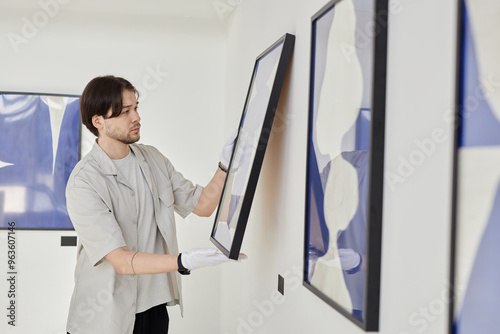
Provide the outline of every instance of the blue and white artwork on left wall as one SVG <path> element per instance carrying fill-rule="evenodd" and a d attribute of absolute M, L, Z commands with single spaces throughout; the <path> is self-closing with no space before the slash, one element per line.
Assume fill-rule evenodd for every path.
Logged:
<path fill-rule="evenodd" d="M 500 333 L 500 267 L 497 262 L 500 251 L 500 22 L 500 2 L 484 0 L 464 0 L 463 5 L 461 63 L 459 98 L 461 126 L 458 130 L 456 228 L 455 267 L 454 279 L 455 285 L 453 324 L 453 332 L 457 334 Z"/>
<path fill-rule="evenodd" d="M 5 93 L 0 93 L 0 228 L 8 228 L 8 222 L 15 222 L 18 229 L 74 229 L 66 210 L 65 189 L 68 178 L 79 158 L 80 127 L 79 110 L 79 97 L 68 96 Z"/>

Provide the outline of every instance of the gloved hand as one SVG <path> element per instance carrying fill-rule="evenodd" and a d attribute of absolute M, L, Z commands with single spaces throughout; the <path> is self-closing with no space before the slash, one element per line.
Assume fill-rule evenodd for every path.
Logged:
<path fill-rule="evenodd" d="M 192 270 L 204 267 L 209 266 L 217 265 L 222 263 L 231 261 L 236 262 L 236 260 L 229 259 L 228 257 L 220 252 L 214 248 L 196 248 L 190 250 L 186 252 L 181 253 L 181 261 L 183 266 L 188 270 Z M 240 253 L 238 261 L 247 259 L 246 255 Z"/>
<path fill-rule="evenodd" d="M 236 138 L 238 133 L 238 129 L 234 130 L 236 131 L 233 131 L 224 145 L 222 151 L 219 156 L 221 164 L 227 168 L 229 167 L 229 165 L 233 151 L 235 143 Z"/>
<path fill-rule="evenodd" d="M 361 264 L 362 259 L 360 254 L 351 249 L 344 249 L 340 248 L 339 250 L 338 248 L 339 257 L 341 264 L 343 270 L 348 271 L 353 269 L 357 267 Z"/>

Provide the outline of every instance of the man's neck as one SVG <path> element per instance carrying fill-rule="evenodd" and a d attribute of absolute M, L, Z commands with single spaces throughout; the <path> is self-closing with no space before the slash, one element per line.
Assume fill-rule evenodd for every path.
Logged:
<path fill-rule="evenodd" d="M 110 159 L 114 160 L 121 159 L 125 157 L 129 154 L 130 150 L 129 145 L 115 140 L 107 140 L 103 138 L 98 138 L 97 143 L 101 148 L 108 156 Z"/>

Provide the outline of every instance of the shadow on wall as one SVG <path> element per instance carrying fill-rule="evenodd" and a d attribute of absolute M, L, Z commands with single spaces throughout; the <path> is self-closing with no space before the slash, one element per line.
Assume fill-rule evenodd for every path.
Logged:
<path fill-rule="evenodd" d="M 260 214 L 262 228 L 258 229 L 257 237 L 261 245 L 271 245 L 276 243 L 278 236 L 278 227 L 281 217 L 277 208 L 281 207 L 280 203 L 282 194 L 281 190 L 287 188 L 286 181 L 283 175 L 286 174 L 287 166 L 285 159 L 284 152 L 285 134 L 290 122 L 293 120 L 293 115 L 289 113 L 288 103 L 289 99 L 290 85 L 291 67 L 293 63 L 293 53 L 292 55 L 287 70 L 276 112 L 269 140 L 261 174 L 259 197 L 259 206 L 262 210 Z M 260 264 L 265 268 L 272 268 L 273 264 L 272 257 L 270 257 L 266 248 L 261 248 L 266 256 L 260 256 L 258 257 L 266 262 Z"/>

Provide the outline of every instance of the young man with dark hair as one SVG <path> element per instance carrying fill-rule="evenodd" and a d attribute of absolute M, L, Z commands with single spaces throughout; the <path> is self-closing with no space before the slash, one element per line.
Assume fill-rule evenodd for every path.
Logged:
<path fill-rule="evenodd" d="M 153 147 L 136 143 L 140 138 L 140 117 L 138 111 L 137 90 L 125 79 L 112 76 L 96 77 L 88 83 L 81 97 L 80 108 L 82 122 L 97 138 L 92 150 L 76 165 L 68 181 L 66 192 L 68 212 L 79 238 L 78 256 L 75 274 L 75 287 L 71 302 L 67 327 L 68 333 L 100 333 L 113 334 L 168 333 L 168 322 L 167 305 L 182 304 L 180 274 L 188 274 L 192 270 L 229 261 L 227 257 L 213 249 L 195 249 L 179 254 L 177 244 L 174 211 L 185 218 L 191 212 L 204 217 L 210 216 L 218 205 L 234 140 L 230 139 L 223 149 L 219 166 L 213 178 L 205 188 L 193 184 L 176 171 L 168 159 Z"/>

